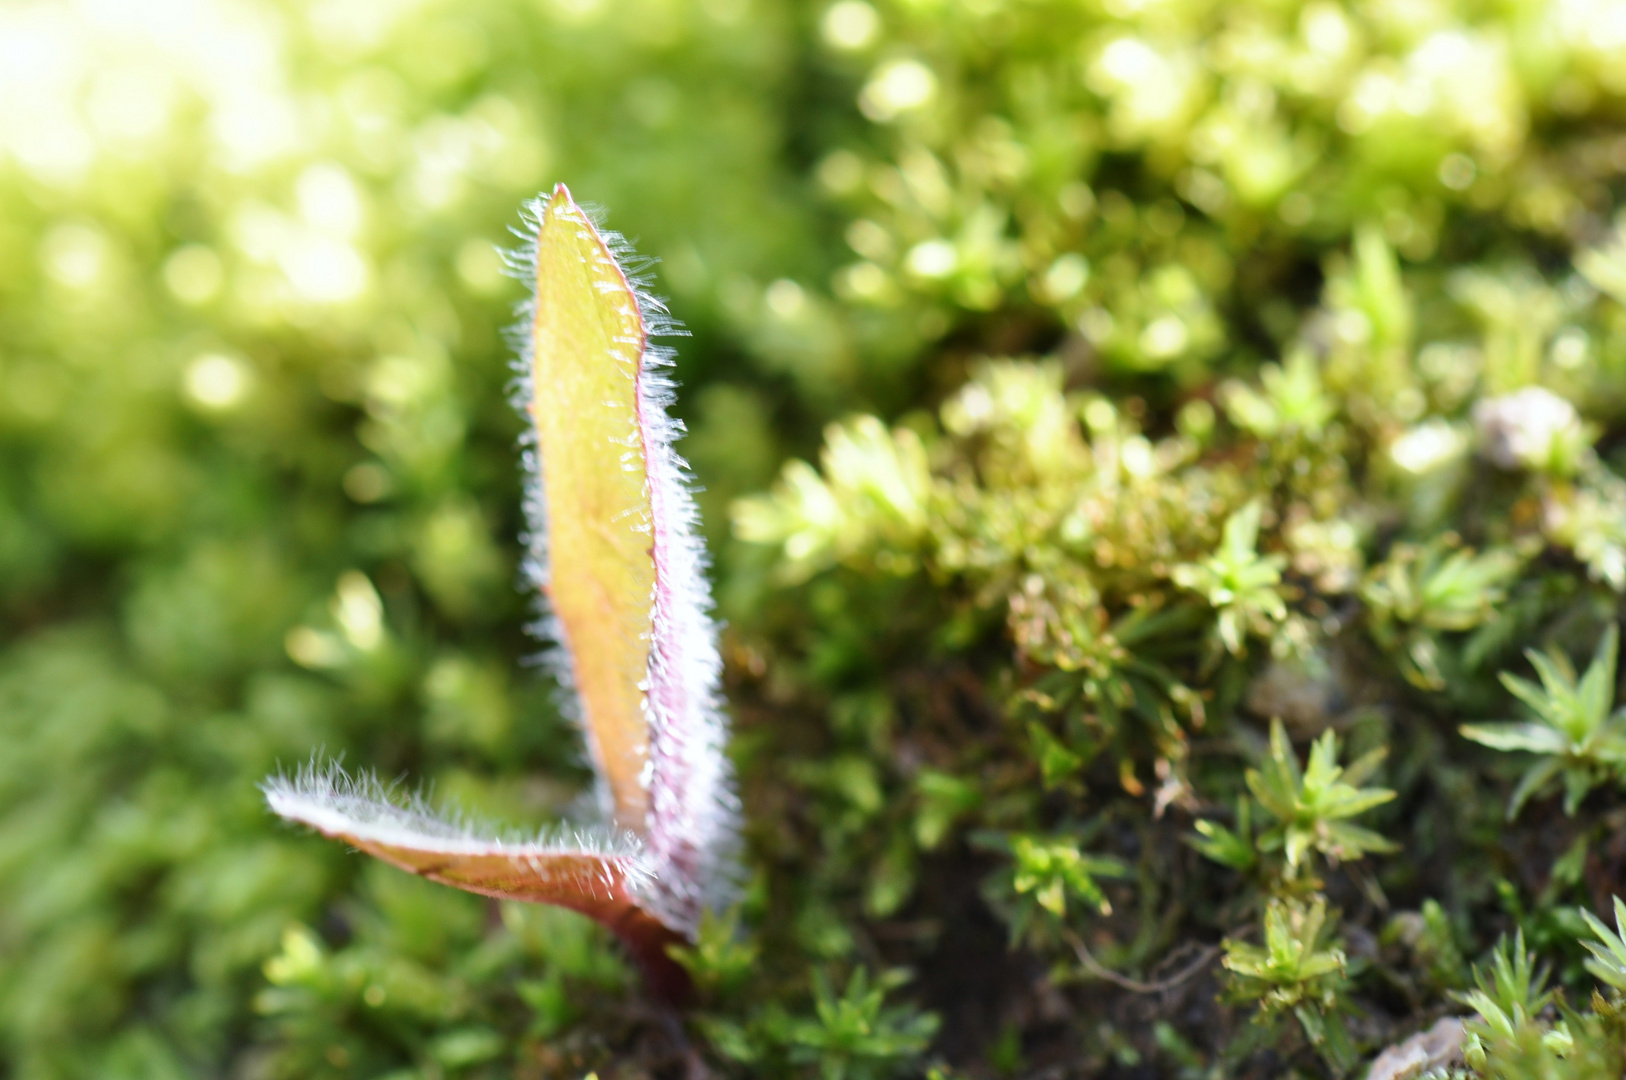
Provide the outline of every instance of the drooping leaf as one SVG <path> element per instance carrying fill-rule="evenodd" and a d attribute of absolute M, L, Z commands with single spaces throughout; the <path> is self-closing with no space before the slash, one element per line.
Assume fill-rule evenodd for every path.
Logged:
<path fill-rule="evenodd" d="M 581 910 L 596 917 L 633 904 L 638 893 L 648 885 L 651 873 L 640 843 L 629 834 L 569 832 L 525 838 L 499 835 L 435 813 L 421 798 L 400 795 L 365 774 L 353 778 L 336 766 L 303 768 L 295 777 L 272 779 L 265 787 L 268 804 L 280 815 L 347 842 L 409 872 L 450 885 L 499 898 L 544 901 Z"/>
<path fill-rule="evenodd" d="M 365 774 L 351 777 L 336 765 L 311 765 L 291 777 L 274 777 L 263 786 L 269 805 L 279 815 L 347 843 L 398 868 L 436 882 L 494 898 L 551 903 L 581 912 L 613 930 L 627 943 L 655 991 L 674 998 L 684 995 L 684 977 L 665 954 L 666 947 L 679 941 L 679 935 L 646 911 L 653 873 L 642 844 L 634 835 L 614 830 L 545 832 L 532 836 L 507 835 L 435 813 L 420 797 L 402 795 Z"/>

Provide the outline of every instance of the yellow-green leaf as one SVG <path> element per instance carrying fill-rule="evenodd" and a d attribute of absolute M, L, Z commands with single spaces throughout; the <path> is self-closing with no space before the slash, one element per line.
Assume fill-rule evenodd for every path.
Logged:
<path fill-rule="evenodd" d="M 654 590 L 653 519 L 640 414 L 639 378 L 647 336 L 636 293 L 602 237 L 561 183 L 540 211 L 534 251 L 536 269 L 528 409 L 535 429 L 546 502 L 544 584 L 557 635 L 565 649 L 595 763 L 612 799 L 617 822 L 641 833 L 649 810 L 644 773 L 650 754 L 644 695 L 653 623 Z"/>

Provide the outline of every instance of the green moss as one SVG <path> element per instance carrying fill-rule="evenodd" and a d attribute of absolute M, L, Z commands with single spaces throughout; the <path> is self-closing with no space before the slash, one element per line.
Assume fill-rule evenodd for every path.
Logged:
<path fill-rule="evenodd" d="M 1341 1076 L 1444 1015 L 1474 1011 L 1467 1076 L 1600 1076 L 1623 1044 L 1614 932 L 1580 914 L 1610 912 L 1623 818 L 1612 638 L 1626 584 L 1626 251 L 1620 227 L 1626 108 L 1618 4 L 1148 3 L 719 0 L 340 5 L 255 0 L 164 23 L 162 4 L 122 14 L 49 6 L 0 15 L 0 39 L 32 62 L 0 71 L 0 1074 L 31 1078 L 199 1076 L 748 1076 Z M 419 777 L 470 811 L 528 826 L 559 818 L 583 791 L 580 751 L 523 634 L 517 419 L 505 400 L 512 287 L 493 252 L 522 199 L 562 178 L 659 259 L 657 286 L 692 330 L 678 363 L 716 574 L 747 824 L 746 895 L 684 954 L 702 998 L 686 1018 L 653 1015 L 613 942 L 579 918 L 440 892 L 273 823 L 254 784 L 316 748 Z"/>

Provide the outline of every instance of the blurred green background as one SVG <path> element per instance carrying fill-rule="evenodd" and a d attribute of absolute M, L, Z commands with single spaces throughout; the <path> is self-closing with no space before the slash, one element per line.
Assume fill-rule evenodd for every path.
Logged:
<path fill-rule="evenodd" d="M 811 198 L 791 127 L 808 58 L 801 12 L 739 3 L 146 3 L 10 3 L 0 10 L 0 892 L 0 1076 L 305 1075 L 345 1065 L 344 1039 L 317 1032 L 266 1058 L 280 1005 L 255 999 L 289 928 L 319 924 L 365 880 L 391 915 L 376 915 L 389 1000 L 380 1011 L 425 1062 L 482 1063 L 496 1055 L 478 1003 L 445 971 L 486 936 L 481 903 L 403 881 L 269 820 L 255 783 L 321 748 L 517 823 L 556 817 L 582 780 L 577 739 L 559 720 L 523 629 L 533 610 L 517 586 L 520 422 L 505 397 L 511 355 L 501 334 L 524 290 L 501 272 L 521 202 L 559 179 L 616 211 L 612 222 L 663 261 L 659 284 L 696 332 L 683 357 L 684 415 L 719 419 L 691 448 L 718 497 L 771 476 L 779 452 L 775 413 L 795 413 L 789 347 L 752 348 L 765 323 L 764 285 L 779 278 L 822 280 L 840 236 Z M 482 961 L 503 979 L 528 954 L 522 927 Z M 348 1021 L 319 1007 L 312 1022 L 343 1031 Z M 813 362 L 855 367 L 830 343 Z M 386 1070 L 357 1050 L 360 1075 Z"/>
<path fill-rule="evenodd" d="M 679 346 L 680 403 L 714 550 L 731 665 L 745 665 L 771 589 L 765 557 L 729 536 L 729 503 L 766 487 L 787 455 L 814 454 L 823 424 L 859 410 L 909 422 L 960 384 L 978 356 L 1055 353 L 1070 378 L 1163 403 L 1274 358 L 1321 296 L 1324 268 L 1364 228 L 1451 308 L 1447 331 L 1545 354 L 1567 294 L 1540 284 L 1541 271 L 1607 234 L 1626 163 L 1626 4 L 1600 0 L 1271 0 L 1243 5 L 1189 0 L 240 0 L 14 0 L 0 8 L 0 1077 L 573 1074 L 567 1030 L 589 999 L 623 1000 L 631 977 L 598 935 L 571 917 L 439 891 L 274 823 L 255 784 L 320 748 L 500 819 L 530 824 L 563 814 L 582 785 L 579 749 L 530 659 L 531 602 L 517 590 L 520 482 L 504 329 L 521 294 L 496 255 L 523 200 L 561 179 L 659 262 L 654 283 L 694 335 Z M 1447 272 L 1473 260 L 1503 268 L 1475 279 Z M 1326 334 L 1400 334 L 1344 321 Z"/>

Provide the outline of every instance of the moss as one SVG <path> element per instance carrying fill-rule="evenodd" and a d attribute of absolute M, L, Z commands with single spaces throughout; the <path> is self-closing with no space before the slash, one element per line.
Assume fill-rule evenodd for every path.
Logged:
<path fill-rule="evenodd" d="M 1618 4 L 1092 3 L 446 2 L 360 7 L 259 1 L 201 8 L 179 33 L 152 4 L 127 17 L 65 7 L 0 15 L 0 36 L 38 66 L 0 70 L 0 974 L 0 1074 L 22 1076 L 932 1076 L 1339 1076 L 1447 1015 L 1470 1015 L 1469 1076 L 1599 1076 L 1623 1042 L 1607 914 L 1625 861 L 1616 686 L 1599 672 L 1626 585 L 1626 250 L 1618 236 L 1626 137 Z M 613 941 L 574 917 L 439 892 L 273 823 L 254 784 L 313 748 L 433 781 L 435 797 L 528 829 L 559 819 L 585 787 L 579 747 L 524 636 L 518 422 L 505 400 L 512 287 L 493 252 L 522 201 L 557 179 L 613 208 L 694 334 L 677 361 L 716 575 L 747 825 L 745 899 L 709 920 L 685 956 L 703 1001 L 683 1018 L 652 1010 Z"/>

